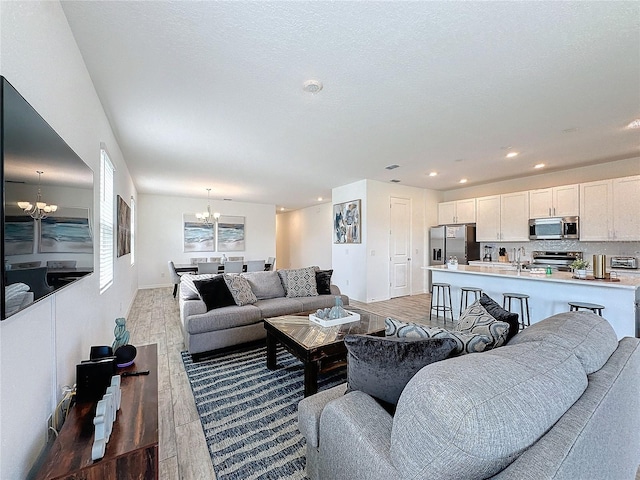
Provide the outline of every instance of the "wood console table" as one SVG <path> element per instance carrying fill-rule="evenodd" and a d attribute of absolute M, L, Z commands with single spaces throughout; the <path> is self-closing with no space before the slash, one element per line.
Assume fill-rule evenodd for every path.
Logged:
<path fill-rule="evenodd" d="M 103 458 L 94 462 L 90 459 L 94 436 L 93 420 L 95 413 L 96 403 L 92 402 L 77 404 L 71 409 L 58 437 L 54 442 L 36 478 L 45 480 L 72 479 L 101 480 L 158 479 L 158 397 L 157 358 L 157 344 L 137 347 L 137 355 L 134 364 L 117 372 L 150 370 L 148 375 L 121 378 L 121 405 L 113 425 L 113 430 Z"/>

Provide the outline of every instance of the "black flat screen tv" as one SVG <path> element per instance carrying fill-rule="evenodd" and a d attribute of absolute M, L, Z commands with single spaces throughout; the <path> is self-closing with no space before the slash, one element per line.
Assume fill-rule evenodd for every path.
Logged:
<path fill-rule="evenodd" d="M 0 148 L 3 195 L 0 234 L 0 247 L 3 259 L 0 293 L 0 316 L 2 320 L 30 306 L 61 288 L 71 285 L 94 271 L 94 180 L 93 171 L 68 145 L 4 77 L 0 77 L 1 83 Z M 37 209 L 37 201 L 43 208 L 45 203 L 47 208 Z"/>

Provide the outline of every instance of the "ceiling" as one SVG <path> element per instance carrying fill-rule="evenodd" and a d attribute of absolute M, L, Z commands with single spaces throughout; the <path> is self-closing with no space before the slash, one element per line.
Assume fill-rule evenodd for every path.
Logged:
<path fill-rule="evenodd" d="M 640 2 L 325 2 L 65 1 L 61 3 L 139 193 L 206 198 L 209 187 L 213 199 L 275 204 L 290 210 L 313 205 L 320 196 L 330 200 L 332 188 L 365 178 L 445 191 L 460 187 L 460 178 L 468 178 L 467 186 L 640 156 L 640 131 L 624 128 L 640 115 Z M 316 94 L 303 91 L 305 80 L 320 80 L 324 88 Z M 504 158 L 509 151 L 520 152 L 516 158 Z M 534 170 L 533 165 L 544 162 L 544 169 Z M 395 170 L 385 170 L 389 164 L 401 165 Z"/>

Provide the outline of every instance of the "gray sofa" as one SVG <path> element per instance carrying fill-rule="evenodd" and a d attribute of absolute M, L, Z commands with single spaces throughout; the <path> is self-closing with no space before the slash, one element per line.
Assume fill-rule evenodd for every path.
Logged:
<path fill-rule="evenodd" d="M 215 274 L 193 275 L 183 275 L 181 279 L 179 305 L 185 346 L 192 355 L 259 340 L 266 337 L 262 319 L 283 315 L 295 314 L 335 306 L 335 296 L 341 296 L 344 306 L 349 304 L 349 297 L 342 294 L 337 286 L 330 285 L 330 294 L 313 295 L 288 298 L 281 281 L 282 271 L 244 273 L 239 275 L 247 278 L 257 299 L 254 304 L 239 306 L 235 305 L 207 310 L 205 303 L 194 288 L 193 280 L 212 278 Z"/>
<path fill-rule="evenodd" d="M 640 460 L 640 339 L 627 337 L 618 342 L 615 333 L 607 321 L 590 312 L 570 312 L 550 317 L 520 332 L 504 346 L 487 352 L 465 355 L 430 364 L 419 371 L 403 389 L 393 417 L 368 395 L 359 390 L 346 394 L 344 385 L 308 397 L 299 403 L 299 427 L 307 442 L 307 475 L 312 479 L 474 479 L 487 478 L 516 480 L 531 479 L 634 479 Z"/>

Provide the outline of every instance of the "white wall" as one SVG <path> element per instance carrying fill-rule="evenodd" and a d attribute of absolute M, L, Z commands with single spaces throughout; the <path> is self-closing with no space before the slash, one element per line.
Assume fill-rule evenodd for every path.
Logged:
<path fill-rule="evenodd" d="M 333 189 L 332 196 L 332 204 L 358 199 L 362 199 L 362 244 L 334 244 L 332 249 L 334 274 L 332 280 L 345 293 L 355 300 L 366 302 L 385 300 L 389 298 L 389 244 L 390 216 L 389 212 L 391 197 L 407 198 L 411 200 L 412 209 L 411 222 L 411 294 L 426 292 L 426 271 L 421 268 L 426 264 L 428 248 L 428 226 L 437 221 L 437 204 L 441 199 L 441 194 L 435 191 L 370 180 L 364 180 Z"/>
<path fill-rule="evenodd" d="M 183 213 L 192 214 L 206 210 L 208 200 L 201 198 L 176 197 L 140 194 L 137 202 L 138 222 L 138 242 L 136 256 L 139 260 L 139 288 L 151 288 L 170 285 L 167 262 L 171 260 L 178 264 L 190 263 L 190 258 L 199 257 L 222 256 L 213 251 L 194 253 L 185 253 L 183 246 Z M 275 205 L 271 205 L 211 200 L 210 204 L 212 212 L 219 212 L 223 215 L 240 216 L 245 217 L 245 250 L 236 252 L 223 252 L 228 256 L 244 256 L 246 260 L 265 260 L 276 253 L 276 234 Z"/>
<path fill-rule="evenodd" d="M 326 203 L 290 212 L 278 214 L 276 218 L 276 262 L 277 268 L 302 268 L 308 266 L 316 265 L 323 269 L 330 269 L 332 265 L 332 203 Z"/>
<path fill-rule="evenodd" d="M 587 182 L 605 179 L 615 178 L 640 174 L 640 157 L 633 158 L 595 165 L 586 166 L 567 170 L 545 173 L 533 176 L 456 189 L 443 192 L 443 201 L 449 201 L 500 194 Z"/>
<path fill-rule="evenodd" d="M 130 255 L 116 259 L 114 285 L 100 296 L 97 272 L 54 294 L 0 323 L 0 478 L 13 479 L 24 478 L 44 445 L 47 420 L 60 396 L 61 386 L 75 383 L 75 365 L 88 357 L 90 345 L 111 343 L 113 339 L 114 318 L 125 315 L 133 300 L 137 287 L 137 268 L 130 265 Z M 94 212 L 98 202 L 99 150 L 101 141 L 107 145 L 116 168 L 115 191 L 125 199 L 135 196 L 135 189 L 121 153 L 62 10 L 59 2 L 40 2 L 0 2 L 0 71 L 80 157 L 94 170 Z M 94 261 L 98 264 L 99 246 L 96 240 L 94 247 Z"/>

